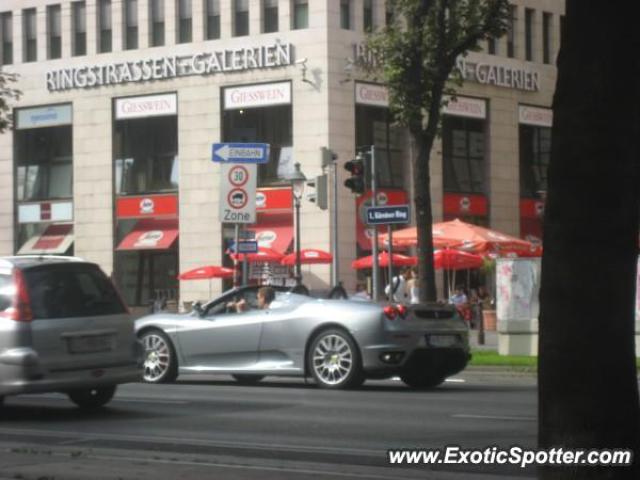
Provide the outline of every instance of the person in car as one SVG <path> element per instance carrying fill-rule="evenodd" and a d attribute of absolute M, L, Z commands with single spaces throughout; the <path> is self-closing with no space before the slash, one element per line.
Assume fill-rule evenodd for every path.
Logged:
<path fill-rule="evenodd" d="M 258 309 L 268 309 L 271 303 L 275 298 L 275 291 L 272 287 L 266 286 L 260 288 L 257 293 Z"/>

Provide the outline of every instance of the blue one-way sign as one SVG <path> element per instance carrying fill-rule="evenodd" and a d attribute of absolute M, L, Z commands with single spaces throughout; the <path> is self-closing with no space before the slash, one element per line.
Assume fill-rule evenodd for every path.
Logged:
<path fill-rule="evenodd" d="M 237 253 L 257 253 L 259 250 L 258 241 L 239 241 L 237 250 L 236 245 L 234 241 L 232 241 L 229 248 L 232 252 Z"/>
<path fill-rule="evenodd" d="M 366 215 L 366 223 L 370 225 L 389 224 L 404 224 L 409 223 L 409 205 L 393 205 L 395 206 L 373 207 L 367 208 Z"/>
<path fill-rule="evenodd" d="M 270 145 L 263 143 L 214 143 L 212 146 L 212 161 L 222 163 L 251 163 L 262 164 L 268 162 Z"/>

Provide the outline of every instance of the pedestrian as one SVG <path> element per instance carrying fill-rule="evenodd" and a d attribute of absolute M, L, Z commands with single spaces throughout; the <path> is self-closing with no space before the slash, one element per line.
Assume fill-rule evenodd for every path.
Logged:
<path fill-rule="evenodd" d="M 403 303 L 406 302 L 408 297 L 406 287 L 406 282 L 410 275 L 410 268 L 408 267 L 399 274 L 393 277 L 390 283 L 385 287 L 385 293 L 391 302 L 392 301 Z"/>
<path fill-rule="evenodd" d="M 409 303 L 413 304 L 417 304 L 420 302 L 419 297 L 419 286 L 418 273 L 416 267 L 411 267 L 409 271 L 411 275 L 407 281 L 406 287 L 407 293 L 409 297 Z"/>
<path fill-rule="evenodd" d="M 367 286 L 363 283 L 360 282 L 356 284 L 356 290 L 354 294 L 350 297 L 351 300 L 364 301 L 369 301 L 372 299 L 371 298 L 367 291 L 366 287 Z"/>

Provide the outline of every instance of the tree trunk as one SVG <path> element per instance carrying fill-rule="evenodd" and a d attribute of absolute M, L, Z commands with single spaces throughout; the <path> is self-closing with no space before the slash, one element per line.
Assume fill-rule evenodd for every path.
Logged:
<path fill-rule="evenodd" d="M 412 139 L 418 150 L 417 154 L 413 156 L 414 186 L 414 203 L 417 233 L 419 297 L 420 302 L 436 301 L 436 295 L 435 274 L 433 258 L 433 248 L 432 225 L 433 221 L 431 200 L 429 162 L 434 136 L 419 132 L 411 131 Z"/>
<path fill-rule="evenodd" d="M 539 447 L 544 448 L 631 448 L 638 455 L 640 417 L 634 346 L 634 304 L 638 245 L 639 187 L 638 70 L 637 54 L 626 56 L 627 48 L 638 47 L 631 1 L 613 6 L 601 1 L 568 0 L 554 101 L 554 119 L 551 160 L 544 228 L 544 252 L 542 268 L 539 355 Z M 589 478 L 640 478 L 637 459 L 634 467 L 549 467 L 541 470 L 541 479 Z"/>

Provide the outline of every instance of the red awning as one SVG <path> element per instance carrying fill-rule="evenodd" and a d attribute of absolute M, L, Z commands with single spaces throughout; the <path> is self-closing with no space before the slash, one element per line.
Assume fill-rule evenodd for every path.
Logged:
<path fill-rule="evenodd" d="M 270 248 L 276 251 L 284 254 L 289 248 L 293 239 L 293 218 L 292 213 L 272 213 L 264 212 L 258 214 L 258 223 L 248 228 L 248 230 L 254 231 L 256 235 L 256 239 L 260 247 Z"/>
<path fill-rule="evenodd" d="M 50 224 L 41 235 L 36 235 L 29 239 L 18 251 L 18 255 L 33 255 L 56 254 L 64 254 L 70 247 L 74 240 L 73 233 L 73 224 Z"/>
<path fill-rule="evenodd" d="M 178 218 L 167 219 L 147 218 L 138 221 L 133 229 L 122 241 L 117 248 L 118 251 L 157 250 L 165 250 L 171 248 L 178 236 Z"/>

